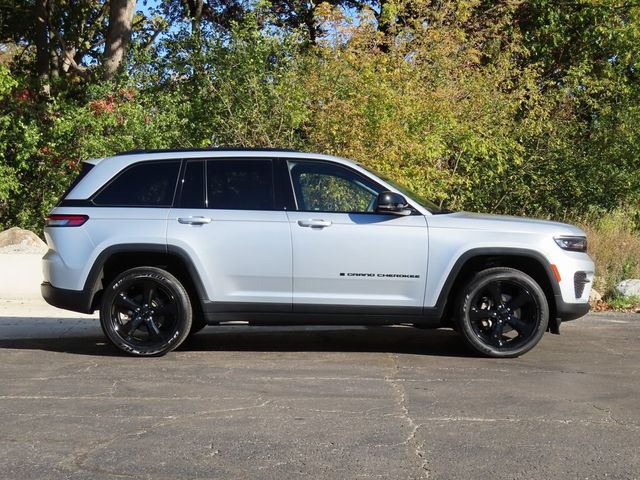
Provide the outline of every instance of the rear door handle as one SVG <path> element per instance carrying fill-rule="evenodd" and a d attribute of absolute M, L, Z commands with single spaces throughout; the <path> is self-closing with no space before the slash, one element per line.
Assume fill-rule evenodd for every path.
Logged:
<path fill-rule="evenodd" d="M 188 217 L 182 217 L 178 218 L 178 222 L 182 224 L 198 225 L 202 225 L 211 223 L 212 219 L 208 217 L 198 216 L 190 216 Z"/>
<path fill-rule="evenodd" d="M 307 220 L 300 220 L 298 221 L 298 225 L 302 227 L 319 228 L 323 228 L 328 227 L 332 225 L 332 222 L 327 220 L 317 219 L 311 219 Z"/>

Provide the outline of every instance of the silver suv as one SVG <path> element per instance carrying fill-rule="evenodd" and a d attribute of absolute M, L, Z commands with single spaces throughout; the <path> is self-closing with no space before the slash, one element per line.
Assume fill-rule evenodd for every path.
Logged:
<path fill-rule="evenodd" d="M 88 314 L 99 309 L 103 332 L 118 348 L 135 355 L 161 355 L 174 349 L 203 326 L 241 320 L 253 325 L 329 324 L 336 325 L 404 325 L 425 328 L 453 327 L 474 351 L 494 357 L 517 357 L 532 348 L 547 330 L 558 334 L 561 321 L 579 318 L 589 311 L 588 298 L 595 267 L 586 252 L 586 234 L 572 225 L 530 219 L 444 211 L 399 185 L 348 160 L 331 156 L 279 150 L 209 150 L 129 152 L 84 163 L 83 171 L 47 219 L 45 234 L 49 249 L 43 260 L 44 280 L 41 294 L 51 305 Z"/>

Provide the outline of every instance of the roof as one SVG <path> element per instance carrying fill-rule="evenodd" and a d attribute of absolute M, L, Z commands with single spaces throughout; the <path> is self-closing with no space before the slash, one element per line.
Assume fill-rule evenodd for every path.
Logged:
<path fill-rule="evenodd" d="M 112 156 L 143 154 L 166 153 L 198 152 L 229 152 L 233 151 L 248 152 L 257 152 L 261 151 L 270 152 L 283 152 L 304 153 L 292 149 L 278 148 L 239 147 L 208 147 L 198 148 L 187 147 L 183 148 L 157 149 L 137 149 L 120 152 Z"/>

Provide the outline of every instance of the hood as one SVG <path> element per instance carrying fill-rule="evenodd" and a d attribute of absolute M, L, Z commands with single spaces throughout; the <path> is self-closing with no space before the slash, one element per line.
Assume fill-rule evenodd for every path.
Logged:
<path fill-rule="evenodd" d="M 586 235 L 583 231 L 576 226 L 564 223 L 545 220 L 522 217 L 497 215 L 466 212 L 455 212 L 449 214 L 439 215 L 435 215 L 428 217 L 428 222 L 430 226 L 436 227 L 440 226 L 444 227 L 446 221 L 446 226 L 450 228 L 454 228 L 474 230 L 490 230 L 498 232 L 515 232 L 548 233 L 554 235 Z"/>

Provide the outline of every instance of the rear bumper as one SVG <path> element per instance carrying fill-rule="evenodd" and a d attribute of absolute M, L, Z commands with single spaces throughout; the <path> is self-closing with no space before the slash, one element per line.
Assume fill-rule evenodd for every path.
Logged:
<path fill-rule="evenodd" d="M 588 313 L 590 309 L 589 303 L 567 303 L 563 300 L 561 295 L 555 295 L 556 305 L 556 317 L 564 321 L 574 320 L 582 317 Z"/>
<path fill-rule="evenodd" d="M 93 313 L 93 309 L 91 307 L 91 294 L 83 290 L 69 290 L 54 287 L 48 282 L 43 282 L 41 285 L 41 292 L 42 296 L 47 303 L 55 307 L 81 313 Z"/>

